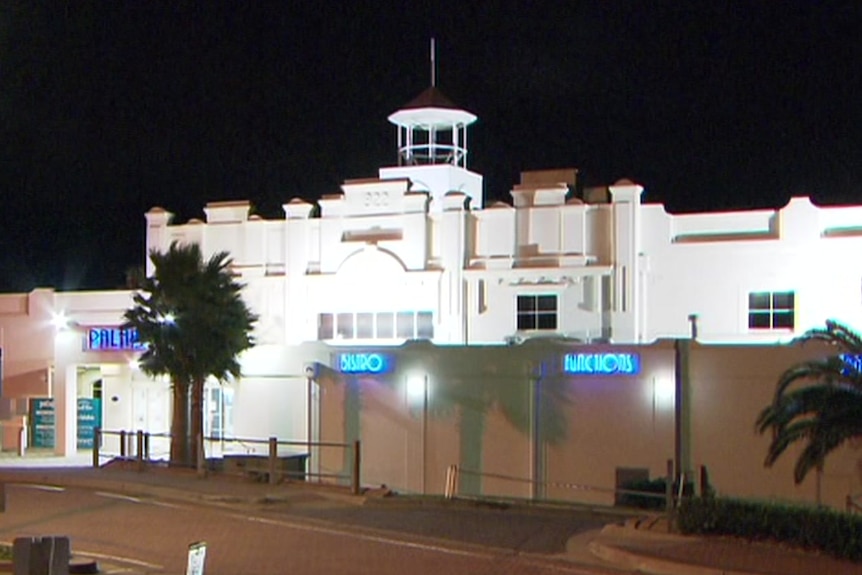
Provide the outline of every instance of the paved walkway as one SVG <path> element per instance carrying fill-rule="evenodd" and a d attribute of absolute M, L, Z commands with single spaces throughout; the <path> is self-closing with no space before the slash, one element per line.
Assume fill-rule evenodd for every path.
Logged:
<path fill-rule="evenodd" d="M 98 469 L 83 467 L 66 468 L 31 466 L 37 461 L 0 457 L 0 482 L 35 482 L 108 490 L 134 495 L 217 504 L 266 504 L 315 519 L 416 535 L 465 543 L 464 538 L 456 532 L 440 533 L 428 530 L 427 513 L 406 513 L 397 521 L 398 511 L 433 506 L 435 516 L 476 504 L 452 503 L 436 499 L 385 497 L 385 492 L 369 491 L 356 497 L 343 487 L 310 485 L 299 482 L 270 485 L 236 477 L 214 476 L 201 479 L 192 471 L 157 468 L 138 473 L 130 464 L 116 464 Z M 727 538 L 698 538 L 668 534 L 660 523 L 647 529 L 633 521 L 613 520 L 613 515 L 598 514 L 600 521 L 610 523 L 603 528 L 589 528 L 570 538 L 565 546 L 555 554 L 554 532 L 532 546 L 518 546 L 516 551 L 601 567 L 614 567 L 624 572 L 705 575 L 797 575 L 821 573 L 840 575 L 862 574 L 862 565 L 771 544 L 753 543 Z M 566 537 L 573 531 L 572 525 L 560 520 L 562 511 L 526 506 L 512 506 L 506 512 L 507 521 L 501 521 L 499 514 L 470 514 L 471 531 L 497 531 L 509 529 L 512 521 L 541 521 L 548 532 L 558 531 Z M 380 521 L 381 509 L 388 510 L 386 521 Z M 409 525 L 410 517 L 415 517 L 416 526 Z M 468 542 L 482 545 L 483 541 Z"/>
<path fill-rule="evenodd" d="M 609 525 L 587 544 L 595 555 L 617 566 L 640 572 L 660 574 L 723 575 L 757 574 L 762 575 L 807 575 L 820 574 L 841 575 L 862 574 L 862 564 L 839 560 L 816 553 L 787 548 L 776 544 L 743 541 L 731 538 L 713 537 L 708 538 L 690 537 L 638 530 L 632 527 Z"/>

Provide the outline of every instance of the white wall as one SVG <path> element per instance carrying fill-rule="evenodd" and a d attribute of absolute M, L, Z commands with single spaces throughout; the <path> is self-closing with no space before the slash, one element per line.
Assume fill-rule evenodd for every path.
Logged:
<path fill-rule="evenodd" d="M 303 378 L 274 377 L 270 378 L 248 377 L 236 383 L 236 394 L 234 400 L 234 430 L 237 438 L 262 439 L 274 437 L 284 440 L 305 441 L 307 437 L 307 380 Z M 264 444 L 248 445 L 255 453 L 268 453 L 268 445 Z M 283 447 L 280 451 L 292 452 L 298 448 Z"/>

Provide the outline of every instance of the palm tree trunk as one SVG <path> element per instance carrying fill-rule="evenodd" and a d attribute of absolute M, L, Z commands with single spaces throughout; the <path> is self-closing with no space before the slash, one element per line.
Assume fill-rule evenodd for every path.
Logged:
<path fill-rule="evenodd" d="M 189 388 L 188 384 L 181 382 L 174 382 L 172 386 L 173 404 L 172 408 L 171 431 L 170 456 L 169 465 L 174 466 L 182 466 L 187 464 L 187 459 L 188 453 L 187 448 L 188 426 L 187 416 L 188 400 L 188 392 Z"/>
<path fill-rule="evenodd" d="M 203 411 L 204 379 L 192 381 L 191 414 L 191 465 L 196 467 L 199 457 L 204 456 L 203 449 Z"/>

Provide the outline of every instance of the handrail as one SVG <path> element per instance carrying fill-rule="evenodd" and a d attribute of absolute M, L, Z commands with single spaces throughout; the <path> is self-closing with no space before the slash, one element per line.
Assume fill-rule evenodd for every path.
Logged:
<path fill-rule="evenodd" d="M 605 493 L 615 493 L 628 494 L 656 498 L 664 500 L 667 496 L 663 493 L 659 494 L 658 493 L 627 489 L 619 488 L 609 488 L 568 482 L 550 481 L 542 481 L 523 478 L 488 472 L 482 472 L 465 469 L 455 466 L 457 469 L 457 473 L 501 479 L 514 482 L 564 488 L 582 491 L 591 491 Z"/>
<path fill-rule="evenodd" d="M 268 466 L 260 472 L 267 475 L 271 484 L 277 483 L 282 476 L 321 477 L 330 477 L 349 480 L 353 494 L 360 494 L 360 467 L 361 445 L 359 440 L 349 443 L 322 441 L 281 440 L 275 437 L 264 439 L 198 435 L 198 441 L 247 444 L 259 444 L 268 446 L 268 453 L 254 455 L 268 460 Z M 307 471 L 287 471 L 279 468 L 277 462 L 281 457 L 278 452 L 278 446 L 300 446 L 308 449 L 308 454 L 290 454 L 312 457 L 312 448 L 327 447 L 352 450 L 352 468 L 349 474 L 321 473 L 312 471 L 310 463 Z M 139 471 L 143 471 L 150 458 L 150 438 L 170 438 L 172 434 L 160 432 L 151 433 L 140 430 L 134 432 L 123 430 L 104 430 L 97 427 L 94 431 L 93 453 L 92 464 L 94 468 L 100 467 L 100 462 L 104 455 L 102 451 L 102 440 L 105 435 L 119 436 L 120 449 L 119 458 L 125 460 L 135 460 Z M 206 475 L 204 454 L 201 450 L 196 466 L 200 475 Z M 132 437 L 136 437 L 136 447 L 133 451 Z M 222 455 L 237 455 L 223 453 Z"/>

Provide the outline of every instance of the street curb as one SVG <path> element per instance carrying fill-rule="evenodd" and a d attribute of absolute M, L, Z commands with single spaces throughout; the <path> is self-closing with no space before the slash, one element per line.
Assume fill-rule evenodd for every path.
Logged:
<path fill-rule="evenodd" d="M 643 532 L 629 527 L 622 527 L 615 525 L 610 525 L 603 528 L 599 536 L 588 544 L 590 552 L 597 557 L 609 563 L 639 572 L 655 575 L 762 575 L 753 572 L 732 570 L 681 562 L 644 555 L 615 546 L 613 541 L 626 538 L 644 539 L 667 542 L 682 541 L 687 538 L 679 535 Z"/>
<path fill-rule="evenodd" d="M 75 477 L 74 475 L 54 475 L 41 472 L 20 471 L 4 474 L 0 469 L 0 482 L 28 484 L 51 484 L 61 486 L 110 491 L 118 491 L 130 496 L 142 496 L 157 497 L 177 501 L 196 502 L 215 505 L 228 504 L 260 504 L 291 501 L 292 496 L 273 493 L 263 493 L 250 496 L 219 493 L 201 493 L 190 489 L 149 484 L 145 481 L 139 482 L 126 480 L 122 478 Z M 357 495 L 337 493 L 323 489 L 316 489 L 312 486 L 297 486 L 298 490 L 302 489 L 325 499 L 361 506 L 366 503 L 367 497 L 363 495 Z"/>

